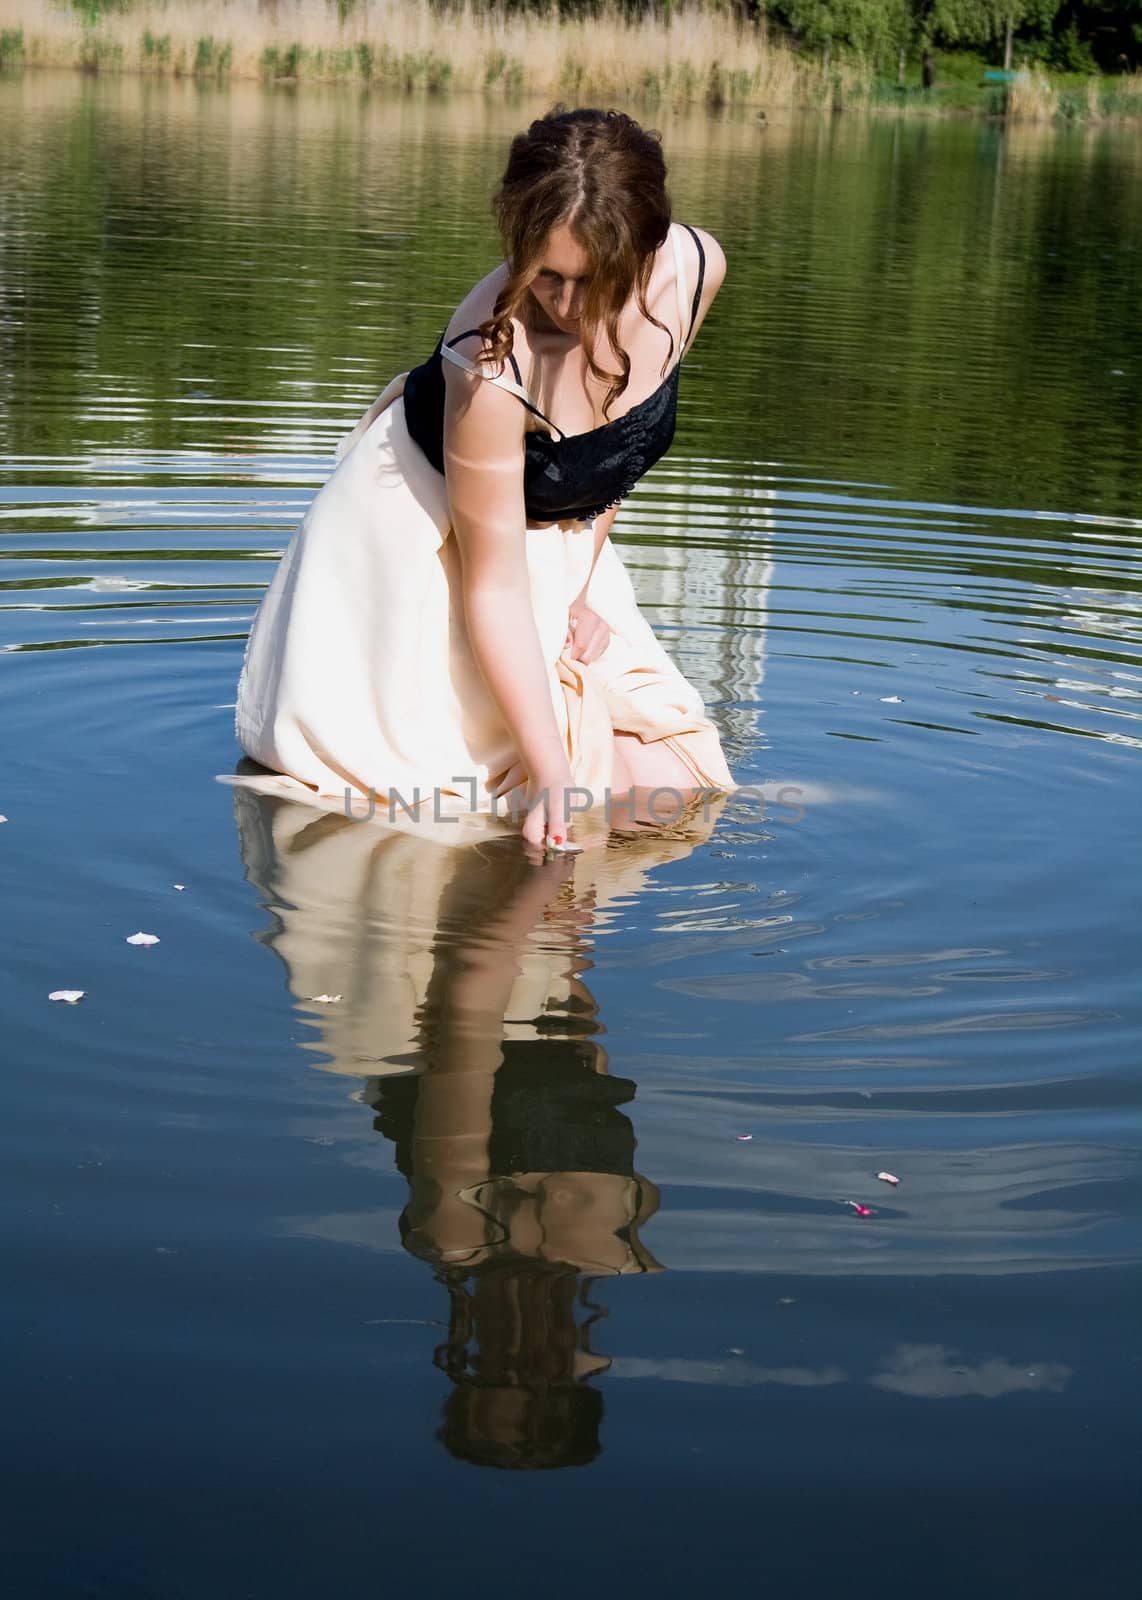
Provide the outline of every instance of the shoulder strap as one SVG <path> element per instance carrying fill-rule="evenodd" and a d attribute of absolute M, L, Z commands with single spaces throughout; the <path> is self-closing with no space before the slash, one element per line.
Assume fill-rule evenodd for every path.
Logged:
<path fill-rule="evenodd" d="M 460 334 L 448 341 L 447 348 L 451 348 L 465 339 L 473 337 L 484 338 L 481 330 L 477 328 Z M 508 358 L 515 376 L 516 385 L 522 385 L 522 377 L 518 363 L 513 352 L 508 351 Z"/>
<path fill-rule="evenodd" d="M 694 241 L 698 254 L 699 266 L 696 286 L 691 305 L 689 318 L 683 343 L 684 349 L 689 344 L 699 309 L 704 285 L 705 265 L 705 252 L 698 234 L 687 224 L 681 224 L 691 236 Z M 682 269 L 679 265 L 680 302 L 682 318 L 685 318 L 685 307 Z M 680 262 L 680 249 L 675 235 L 676 260 Z"/>
<path fill-rule="evenodd" d="M 516 395 L 530 412 L 562 439 L 564 433 L 536 407 L 521 382 L 521 373 L 514 354 L 509 352 L 509 359 L 516 381 L 509 380 L 489 369 L 489 363 L 475 363 L 452 347 L 465 338 L 480 334 L 478 330 L 470 330 L 441 345 L 441 356 L 460 368 L 471 372 Z"/>
<path fill-rule="evenodd" d="M 680 235 L 681 224 L 675 224 L 669 229 L 674 252 L 675 270 L 675 280 L 678 303 L 680 350 L 684 346 L 686 338 L 688 306 L 686 287 L 685 265 Z"/>

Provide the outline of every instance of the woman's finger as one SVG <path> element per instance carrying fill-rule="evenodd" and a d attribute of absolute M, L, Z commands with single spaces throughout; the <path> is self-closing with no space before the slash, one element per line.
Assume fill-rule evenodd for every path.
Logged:
<path fill-rule="evenodd" d="M 610 641 L 610 630 L 605 623 L 600 623 L 592 629 L 582 638 L 579 658 L 586 664 L 590 664 L 599 658 L 605 651 Z"/>
<path fill-rule="evenodd" d="M 588 661 L 593 662 L 597 660 L 605 653 L 610 641 L 610 630 L 604 627 L 592 642 L 591 651 Z"/>
<path fill-rule="evenodd" d="M 541 802 L 529 811 L 523 825 L 522 834 L 525 843 L 540 851 L 544 849 L 549 830 L 548 806 Z"/>
<path fill-rule="evenodd" d="M 561 791 L 544 791 L 537 797 L 524 822 L 522 831 L 524 842 L 542 851 L 550 841 L 565 847 L 569 842 L 569 828 L 566 815 L 566 795 Z"/>
<path fill-rule="evenodd" d="M 543 841 L 545 845 L 554 843 L 562 847 L 569 843 L 569 827 L 566 816 L 565 805 L 565 797 L 561 794 L 553 794 L 546 806 L 547 818 L 547 825 Z"/>
<path fill-rule="evenodd" d="M 593 617 L 584 617 L 580 622 L 578 627 L 573 636 L 572 659 L 587 660 L 593 641 L 597 635 L 598 624 Z"/>
<path fill-rule="evenodd" d="M 526 773 L 522 760 L 517 760 L 507 771 L 503 777 L 491 788 L 490 792 L 493 798 L 500 798 L 519 786 L 524 780 Z"/>

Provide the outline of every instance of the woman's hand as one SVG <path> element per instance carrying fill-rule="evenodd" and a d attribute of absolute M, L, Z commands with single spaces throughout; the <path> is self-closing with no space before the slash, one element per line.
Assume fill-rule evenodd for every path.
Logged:
<path fill-rule="evenodd" d="M 528 811 L 522 830 L 523 841 L 530 854 L 544 852 L 549 844 L 565 847 L 570 843 L 567 813 L 568 793 L 573 784 L 570 768 L 565 763 L 561 769 L 540 775 L 528 783 L 525 802 Z"/>
<path fill-rule="evenodd" d="M 523 810 L 526 814 L 521 834 L 530 859 L 540 860 L 549 842 L 565 847 L 570 843 L 570 824 L 567 811 L 568 795 L 574 781 L 568 764 L 557 765 L 532 779 L 528 779 L 525 763 L 518 758 L 511 768 L 500 778 L 492 792 L 495 798 L 502 798 L 516 791 L 511 802 L 510 811 L 514 821 Z M 518 792 L 522 787 L 522 798 Z"/>
<path fill-rule="evenodd" d="M 568 622 L 568 632 L 564 642 L 564 650 L 569 653 L 570 658 L 588 664 L 598 659 L 607 650 L 612 632 L 604 619 L 582 602 L 575 602 L 569 607 Z"/>

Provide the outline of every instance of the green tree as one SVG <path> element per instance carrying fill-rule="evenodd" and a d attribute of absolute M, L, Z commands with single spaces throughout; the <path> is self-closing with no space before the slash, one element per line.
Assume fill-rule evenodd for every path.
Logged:
<path fill-rule="evenodd" d="M 1056 17 L 1050 51 L 1052 62 L 1061 67 L 1094 66 L 1105 72 L 1136 70 L 1142 65 L 1142 0 L 1064 0 Z"/>
<path fill-rule="evenodd" d="M 864 56 L 876 58 L 885 52 L 897 49 L 910 37 L 912 7 L 908 0 L 788 0 L 778 8 L 788 25 L 809 45 L 827 49 L 834 44 L 848 48 Z"/>
<path fill-rule="evenodd" d="M 1060 7 L 1060 0 L 936 0 L 931 9 L 932 35 L 949 44 L 991 44 L 1001 37 L 1004 41 L 1004 69 L 1011 70 L 1015 31 L 1029 31 L 1041 35 L 1049 30 Z"/>

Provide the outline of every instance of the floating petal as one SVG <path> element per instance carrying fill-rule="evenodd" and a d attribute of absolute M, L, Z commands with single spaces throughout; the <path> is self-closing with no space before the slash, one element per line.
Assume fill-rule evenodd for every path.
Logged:
<path fill-rule="evenodd" d="M 897 1176 L 887 1171 L 881 1171 L 877 1173 L 877 1179 L 893 1186 L 897 1186 L 901 1180 Z"/>
<path fill-rule="evenodd" d="M 85 995 L 85 991 L 61 989 L 49 993 L 48 1000 L 75 1004 Z"/>
<path fill-rule="evenodd" d="M 158 936 L 148 933 L 142 932 L 139 932 L 127 937 L 125 942 L 135 945 L 146 946 L 154 945 L 160 942 Z"/>

